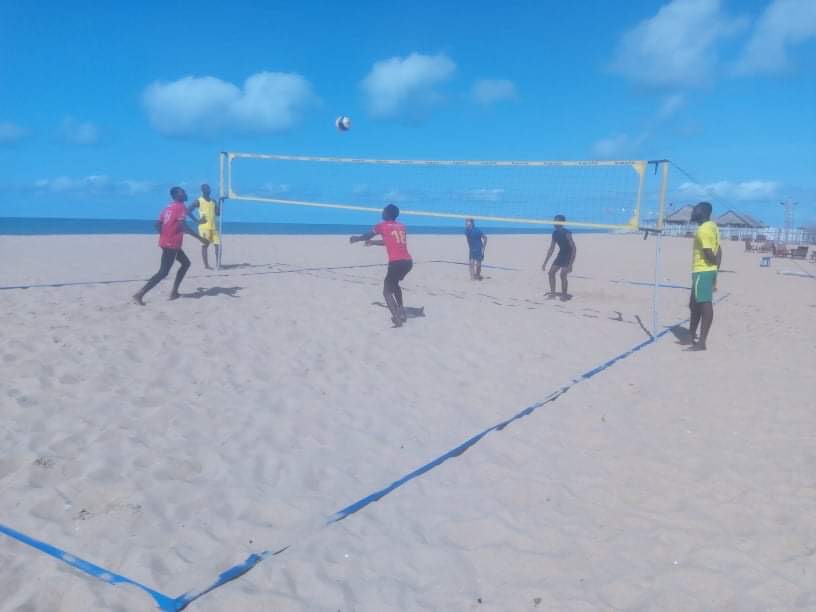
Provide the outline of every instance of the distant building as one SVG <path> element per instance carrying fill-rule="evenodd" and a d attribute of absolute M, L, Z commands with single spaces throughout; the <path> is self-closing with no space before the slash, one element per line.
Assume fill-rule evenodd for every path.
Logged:
<path fill-rule="evenodd" d="M 665 217 L 665 224 L 674 225 L 691 225 L 691 217 L 693 209 L 693 205 L 686 205 L 672 212 Z"/>
<path fill-rule="evenodd" d="M 768 227 L 765 223 L 747 214 L 738 212 L 733 210 L 730 210 L 719 216 L 716 220 L 717 225 L 724 228 L 758 229 Z"/>

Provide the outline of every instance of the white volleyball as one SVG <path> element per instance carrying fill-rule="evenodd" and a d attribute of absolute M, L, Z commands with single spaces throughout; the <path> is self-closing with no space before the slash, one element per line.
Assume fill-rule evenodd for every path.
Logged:
<path fill-rule="evenodd" d="M 348 131 L 351 126 L 351 119 L 347 116 L 338 116 L 335 123 L 337 129 L 340 131 Z"/>

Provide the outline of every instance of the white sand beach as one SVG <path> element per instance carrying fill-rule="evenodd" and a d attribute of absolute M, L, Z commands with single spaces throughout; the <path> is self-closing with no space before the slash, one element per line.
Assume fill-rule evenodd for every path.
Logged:
<path fill-rule="evenodd" d="M 385 251 L 351 244 L 342 236 L 226 236 L 223 271 L 203 271 L 196 242 L 185 244 L 193 265 L 181 289 L 184 299 L 168 301 L 171 280 L 164 281 L 138 306 L 129 298 L 158 267 L 159 253 L 153 236 L 0 236 L 0 286 L 69 283 L 76 285 L 0 290 L 3 338 L 0 353 L 0 523 L 174 597 L 213 582 L 219 573 L 260 551 L 290 548 L 190 605 L 195 612 L 270 610 L 284 612 L 700 610 L 816 610 L 816 351 L 816 268 L 815 264 L 776 258 L 768 269 L 738 242 L 726 242 L 714 322 L 707 352 L 686 352 L 673 332 L 570 389 L 567 393 L 339 523 L 324 526 L 329 515 L 390 483 L 650 337 L 652 287 L 612 281 L 653 281 L 654 238 L 578 234 L 571 302 L 545 301 L 546 277 L 540 270 L 548 236 L 494 235 L 488 244 L 484 282 L 471 282 L 463 262 L 467 252 L 462 236 L 409 236 L 415 266 L 402 285 L 414 318 L 395 330 L 382 303 Z M 139 612 L 155 609 L 151 598 L 134 587 L 110 586 L 11 538 L 0 535 L 0 612 Z M 691 241 L 663 239 L 663 283 L 689 285 Z M 688 290 L 667 288 L 660 291 L 660 324 L 670 325 L 687 318 Z"/>

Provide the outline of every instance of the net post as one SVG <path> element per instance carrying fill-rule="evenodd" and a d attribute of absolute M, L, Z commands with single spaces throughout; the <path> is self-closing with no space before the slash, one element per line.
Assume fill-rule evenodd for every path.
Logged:
<path fill-rule="evenodd" d="M 221 243 L 216 260 L 216 269 L 220 269 L 224 246 L 223 241 L 223 221 L 224 209 L 223 204 L 225 197 L 225 184 L 224 180 L 225 174 L 225 160 L 227 156 L 227 153 L 223 151 L 219 153 L 219 205 L 220 213 L 218 217 L 219 228 L 218 229 Z"/>
<path fill-rule="evenodd" d="M 652 333 L 653 337 L 657 337 L 659 322 L 659 290 L 662 265 L 661 259 L 662 255 L 661 245 L 664 222 L 666 193 L 667 193 L 669 164 L 668 160 L 661 160 L 656 163 L 660 166 L 661 175 L 658 208 L 658 214 L 656 222 L 655 261 L 652 314 Z"/>

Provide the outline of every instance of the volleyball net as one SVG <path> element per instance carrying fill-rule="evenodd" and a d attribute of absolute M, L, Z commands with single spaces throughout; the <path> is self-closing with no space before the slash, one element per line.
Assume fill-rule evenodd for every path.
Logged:
<path fill-rule="evenodd" d="M 472 218 L 487 223 L 541 226 L 551 226 L 556 213 L 565 215 L 570 226 L 614 230 L 635 230 L 640 226 L 644 199 L 650 189 L 647 179 L 649 162 L 641 160 L 600 161 L 590 160 L 543 161 L 420 160 L 300 156 L 237 152 L 222 152 L 220 161 L 221 196 L 233 200 L 280 205 L 379 213 L 386 204 L 393 203 L 400 207 L 402 215 L 433 218 L 439 220 Z"/>

